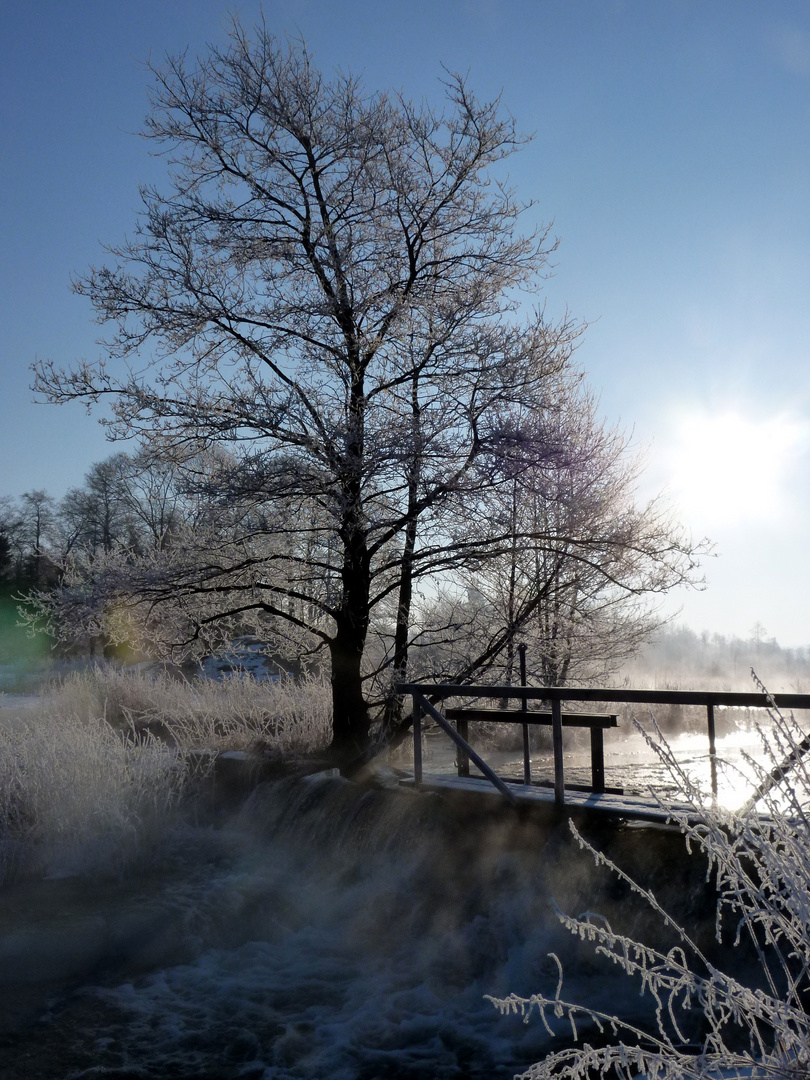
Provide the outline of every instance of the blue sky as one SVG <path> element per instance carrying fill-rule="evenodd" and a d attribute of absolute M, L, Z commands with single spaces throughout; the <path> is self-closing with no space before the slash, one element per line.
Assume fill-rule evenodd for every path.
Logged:
<path fill-rule="evenodd" d="M 746 636 L 757 621 L 784 645 L 810 644 L 808 544 L 810 433 L 810 4 L 788 0 L 501 0 L 417 0 L 407 3 L 266 0 L 262 8 L 269 28 L 306 38 L 319 66 L 361 72 L 369 88 L 399 87 L 412 96 L 439 99 L 442 67 L 465 72 L 480 97 L 498 94 L 533 141 L 510 165 L 512 183 L 561 240 L 544 297 L 551 315 L 569 311 L 590 323 L 578 355 L 610 421 L 621 421 L 648 456 L 645 492 L 666 486 L 694 533 L 715 538 L 718 556 L 706 564 L 708 589 L 667 601 L 693 628 Z M 114 448 L 80 406 L 32 405 L 29 366 L 37 356 L 67 363 L 99 355 L 90 305 L 70 292 L 70 277 L 103 260 L 100 244 L 118 242 L 135 224 L 139 183 L 160 180 L 162 166 L 136 134 L 147 111 L 148 74 L 143 61 L 224 40 L 229 8 L 211 0 L 4 0 L 0 25 L 0 102 L 3 145 L 0 354 L 0 495 L 44 487 L 58 497 Z M 251 0 L 232 7 L 249 26 L 261 8 Z"/>

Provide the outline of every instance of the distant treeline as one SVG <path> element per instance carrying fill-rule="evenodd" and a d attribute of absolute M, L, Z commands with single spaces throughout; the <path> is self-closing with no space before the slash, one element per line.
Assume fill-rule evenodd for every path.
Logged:
<path fill-rule="evenodd" d="M 157 465 L 120 453 L 92 466 L 85 478 L 83 486 L 70 489 L 60 501 L 44 490 L 28 491 L 18 498 L 0 496 L 0 593 L 22 592 L 57 584 L 70 558 L 79 555 L 90 558 L 117 550 L 137 552 L 166 545 L 182 523 L 193 519 L 194 507 L 175 482 L 174 470 L 168 465 Z"/>
<path fill-rule="evenodd" d="M 726 636 L 705 631 L 699 633 L 687 627 L 668 626 L 659 630 L 653 639 L 645 644 L 637 657 L 624 668 L 622 674 L 625 682 L 639 685 L 645 683 L 659 687 L 735 689 L 747 690 L 752 688 L 751 668 L 772 692 L 810 692 L 810 646 L 789 648 L 781 646 L 760 623 L 756 623 L 745 636 Z"/>

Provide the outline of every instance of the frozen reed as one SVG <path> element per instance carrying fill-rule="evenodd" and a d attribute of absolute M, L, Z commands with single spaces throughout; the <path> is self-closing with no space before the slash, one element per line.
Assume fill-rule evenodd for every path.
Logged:
<path fill-rule="evenodd" d="M 769 728 L 761 727 L 762 760 L 746 759 L 750 775 L 737 778 L 753 795 L 739 813 L 713 804 L 678 764 L 659 728 L 649 738 L 689 809 L 671 815 L 683 833 L 688 849 L 703 856 L 717 893 L 716 940 L 722 951 L 704 949 L 689 926 L 678 922 L 661 905 L 653 893 L 574 831 L 579 844 L 591 853 L 595 861 L 644 900 L 660 920 L 661 940 L 640 939 L 593 913 L 578 916 L 559 912 L 561 924 L 615 964 L 615 970 L 635 982 L 652 1007 L 648 1025 L 605 1013 L 565 998 L 563 968 L 555 956 L 558 972 L 556 988 L 527 997 L 490 998 L 501 1012 L 521 1014 L 527 1023 L 533 1016 L 564 1043 L 521 1075 L 526 1080 L 585 1080 L 639 1077 L 648 1080 L 806 1080 L 810 1073 L 810 1018 L 807 1007 L 810 980 L 810 766 L 807 735 L 794 719 L 771 707 Z"/>
<path fill-rule="evenodd" d="M 314 678 L 265 683 L 241 675 L 219 683 L 202 680 L 184 681 L 168 674 L 108 669 L 96 669 L 72 675 L 43 695 L 33 707 L 0 710 L 0 882 L 28 874 L 124 874 L 158 843 L 197 788 L 195 782 L 218 750 L 239 749 L 277 756 L 318 751 L 329 741 L 330 700 L 328 686 Z"/>

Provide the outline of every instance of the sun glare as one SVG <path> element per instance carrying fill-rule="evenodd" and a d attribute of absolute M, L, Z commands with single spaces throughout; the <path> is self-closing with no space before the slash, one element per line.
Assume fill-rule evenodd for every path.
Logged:
<path fill-rule="evenodd" d="M 714 415 L 693 413 L 683 416 L 677 425 L 670 465 L 671 487 L 686 519 L 706 525 L 728 524 L 782 515 L 785 503 L 785 480 L 788 467 L 806 436 L 805 427 L 792 419 L 782 416 L 765 419 L 752 419 L 730 411 Z"/>

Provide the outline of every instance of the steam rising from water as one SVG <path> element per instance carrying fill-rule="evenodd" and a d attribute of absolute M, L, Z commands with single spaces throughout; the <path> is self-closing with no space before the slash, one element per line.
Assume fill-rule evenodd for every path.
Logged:
<path fill-rule="evenodd" d="M 186 826 L 166 836 L 160 863 L 149 877 L 120 886 L 68 880 L 17 886 L 0 897 L 0 1077 L 128 1077 L 385 1078 L 508 1077 L 542 1055 L 549 1038 L 541 1026 L 498 1015 L 483 994 L 527 993 L 556 986 L 556 968 L 547 953 L 559 954 L 573 982 L 565 990 L 595 1006 L 631 1015 L 646 1006 L 633 989 L 562 931 L 553 915 L 552 898 L 567 911 L 599 910 L 617 921 L 642 917 L 615 883 L 596 879 L 590 858 L 578 852 L 564 824 L 521 820 L 489 800 L 457 804 L 398 791 L 368 791 L 334 778 L 262 785 L 228 824 Z M 673 856 L 681 842 L 663 834 L 618 830 L 601 837 L 620 856 L 644 860 L 647 880 L 680 898 L 681 914 L 710 913 L 699 867 Z"/>

